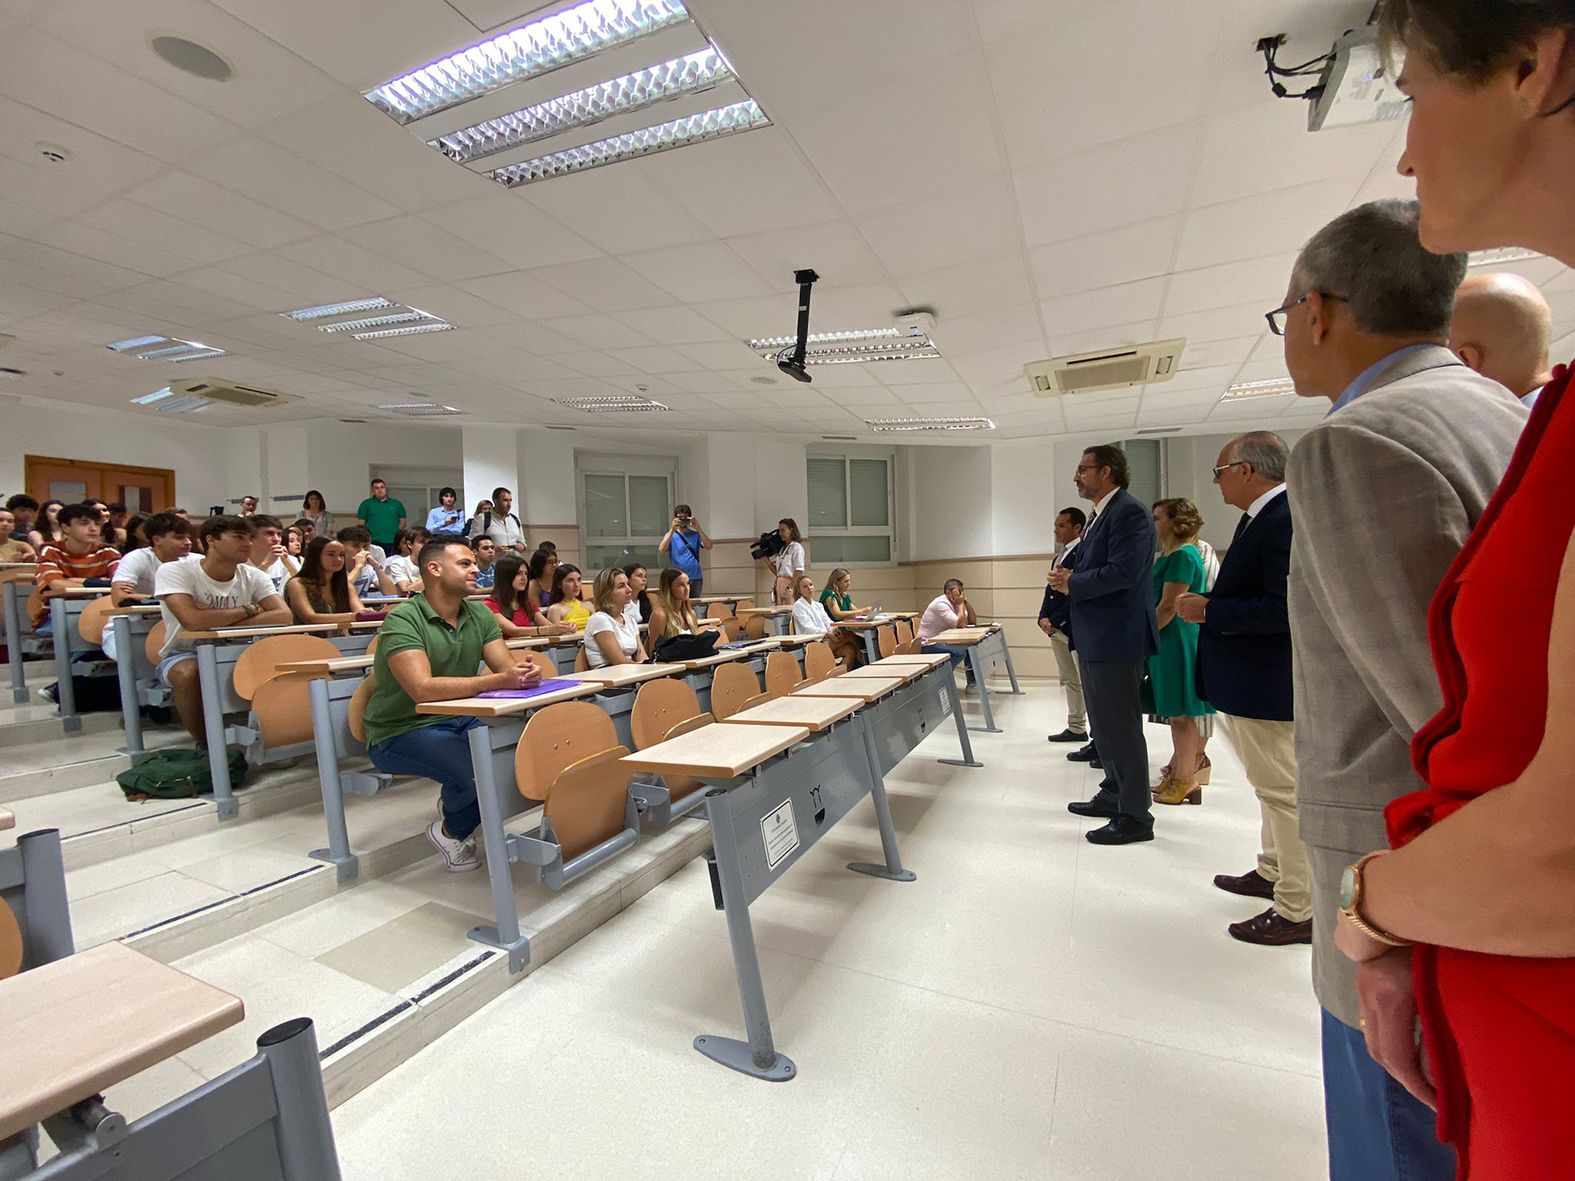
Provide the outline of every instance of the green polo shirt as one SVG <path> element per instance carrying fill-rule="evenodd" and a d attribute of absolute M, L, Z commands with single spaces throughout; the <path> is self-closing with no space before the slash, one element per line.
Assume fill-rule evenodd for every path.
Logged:
<path fill-rule="evenodd" d="M 461 602 L 457 627 L 451 627 L 433 609 L 421 593 L 393 608 L 379 630 L 373 669 L 374 686 L 364 715 L 368 746 L 442 720 L 442 716 L 417 714 L 415 704 L 388 669 L 389 657 L 412 648 L 426 651 L 432 675 L 440 677 L 476 677 L 485 644 L 502 637 L 496 615 L 480 601 L 467 599 Z"/>
<path fill-rule="evenodd" d="M 374 497 L 368 497 L 362 501 L 357 510 L 357 516 L 364 521 L 374 543 L 386 548 L 391 545 L 394 537 L 400 526 L 400 520 L 407 517 L 406 509 L 400 501 L 391 497 L 380 501 Z"/>

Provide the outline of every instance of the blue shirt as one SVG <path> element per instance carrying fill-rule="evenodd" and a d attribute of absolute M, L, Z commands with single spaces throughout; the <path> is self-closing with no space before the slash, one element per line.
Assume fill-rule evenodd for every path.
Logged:
<path fill-rule="evenodd" d="M 464 513 L 457 507 L 448 510 L 440 506 L 430 509 L 426 519 L 426 528 L 429 533 L 460 533 L 464 523 Z"/>
<path fill-rule="evenodd" d="M 1358 374 L 1334 402 L 1328 414 L 1332 415 L 1367 392 L 1369 386 L 1378 376 L 1401 358 L 1411 353 L 1436 346 L 1426 343 L 1403 347 L 1380 359 Z"/>
<path fill-rule="evenodd" d="M 495 577 L 495 564 L 485 570 L 477 569 L 477 585 L 479 589 L 493 589 Z"/>
<path fill-rule="evenodd" d="M 669 545 L 669 555 L 673 565 L 687 575 L 693 581 L 702 579 L 703 575 L 699 556 L 702 548 L 701 535 L 698 530 L 690 530 L 686 531 L 674 530 Z"/>

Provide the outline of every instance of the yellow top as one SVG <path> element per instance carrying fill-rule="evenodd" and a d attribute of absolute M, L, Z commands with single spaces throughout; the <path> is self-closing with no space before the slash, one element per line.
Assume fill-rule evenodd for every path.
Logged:
<path fill-rule="evenodd" d="M 583 600 L 576 599 L 568 603 L 568 608 L 561 621 L 569 624 L 582 631 L 591 614 L 589 607 Z"/>

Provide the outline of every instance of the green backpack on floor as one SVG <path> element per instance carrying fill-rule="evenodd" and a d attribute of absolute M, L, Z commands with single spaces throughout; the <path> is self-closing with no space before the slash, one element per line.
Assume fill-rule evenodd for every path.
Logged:
<path fill-rule="evenodd" d="M 150 752 L 128 770 L 117 774 L 116 780 L 129 800 L 188 798 L 212 792 L 212 780 L 206 752 L 193 748 L 173 748 Z M 245 757 L 241 750 L 231 749 L 227 752 L 232 789 L 243 785 L 247 769 Z"/>

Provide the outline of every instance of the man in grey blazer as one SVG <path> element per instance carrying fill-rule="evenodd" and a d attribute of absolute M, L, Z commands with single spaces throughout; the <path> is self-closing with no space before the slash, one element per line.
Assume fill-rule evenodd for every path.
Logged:
<path fill-rule="evenodd" d="M 1330 399 L 1333 409 L 1296 445 L 1286 476 L 1295 528 L 1289 588 L 1294 661 L 1299 822 L 1311 869 L 1314 930 L 1314 984 L 1322 1008 L 1324 1075 L 1332 1181 L 1408 1178 L 1453 1181 L 1453 1150 L 1437 1142 L 1433 1113 L 1370 1058 L 1359 1022 L 1354 966 L 1332 945 L 1344 871 L 1366 851 L 1388 845 L 1382 811 L 1391 800 L 1421 787 L 1408 748 L 1415 731 L 1441 707 L 1441 696 L 1427 641 L 1429 602 L 1504 473 L 1528 412 L 1507 390 L 1465 367 L 1447 348 L 1452 300 L 1467 267 L 1464 255 L 1432 256 L 1417 241 L 1417 203 L 1389 199 L 1357 207 L 1332 222 L 1311 239 L 1298 257 L 1284 304 L 1269 315 L 1300 397 Z M 1408 948 L 1380 960 L 1381 1003 L 1414 1020 Z"/>

